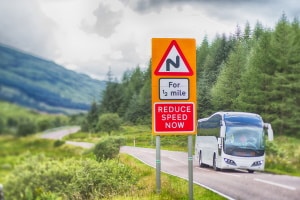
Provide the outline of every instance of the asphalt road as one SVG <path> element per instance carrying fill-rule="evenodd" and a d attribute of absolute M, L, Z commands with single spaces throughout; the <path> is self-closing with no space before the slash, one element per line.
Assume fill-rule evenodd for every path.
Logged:
<path fill-rule="evenodd" d="M 57 140 L 61 140 L 64 137 L 70 134 L 75 133 L 80 130 L 80 128 L 79 126 L 75 126 L 73 127 L 62 129 L 53 129 L 46 132 L 41 135 L 42 138 Z M 90 148 L 94 146 L 94 144 L 86 142 L 82 142 L 66 141 L 66 143 L 71 145 L 78 146 L 84 148 Z"/>
<path fill-rule="evenodd" d="M 60 140 L 64 137 L 68 135 L 76 132 L 80 130 L 80 127 L 79 126 L 76 126 L 72 127 L 64 128 L 52 129 L 48 130 L 41 135 L 42 138 L 51 139 Z"/>
<path fill-rule="evenodd" d="M 227 198 L 227 199 L 246 200 L 298 200 L 300 199 L 300 178 L 296 177 L 281 175 L 276 175 L 259 172 L 255 172 L 251 174 L 245 171 L 235 170 L 229 170 L 217 172 L 210 168 L 199 168 L 197 161 L 194 160 L 193 169 L 193 182 L 214 191 Z M 161 171 L 188 180 L 188 158 L 187 153 L 161 150 Z M 155 168 L 156 166 L 156 149 L 131 147 L 126 146 L 121 148 L 121 153 L 125 153 L 133 156 L 146 164 Z"/>

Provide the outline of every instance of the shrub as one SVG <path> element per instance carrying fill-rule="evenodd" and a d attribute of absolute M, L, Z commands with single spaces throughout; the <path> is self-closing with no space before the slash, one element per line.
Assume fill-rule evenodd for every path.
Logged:
<path fill-rule="evenodd" d="M 43 131 L 48 129 L 51 128 L 51 124 L 49 120 L 47 119 L 41 119 L 43 120 L 39 120 L 37 123 L 38 132 L 39 131 Z"/>
<path fill-rule="evenodd" d="M 4 120 L 0 115 L 0 134 L 3 133 L 4 129 Z"/>
<path fill-rule="evenodd" d="M 101 131 L 105 131 L 106 132 L 110 135 L 111 135 L 111 132 L 115 130 L 119 130 L 121 125 L 121 120 L 118 114 L 114 113 L 105 113 L 100 116 L 99 119 L 97 126 Z"/>
<path fill-rule="evenodd" d="M 12 127 L 14 127 L 18 125 L 18 120 L 14 118 L 10 117 L 8 117 L 7 122 L 7 126 Z"/>
<path fill-rule="evenodd" d="M 90 199 L 109 198 L 115 195 L 119 195 L 126 194 L 136 182 L 137 178 L 129 167 L 120 163 L 115 160 L 107 160 L 100 163 L 92 159 L 82 159 L 80 160 L 72 158 L 61 161 L 48 159 L 42 156 L 35 156 L 28 159 L 22 164 L 16 167 L 14 171 L 8 176 L 4 184 L 5 186 L 5 197 L 12 200 L 16 199 L 20 200 L 24 199 L 79 199 Z"/>
<path fill-rule="evenodd" d="M 18 126 L 17 133 L 18 136 L 26 136 L 30 134 L 32 134 L 36 132 L 36 127 L 35 123 L 28 120 L 28 121 L 21 122 Z"/>
<path fill-rule="evenodd" d="M 54 145 L 53 143 L 54 147 L 58 147 L 63 145 L 64 143 L 65 145 L 65 141 L 61 140 L 55 140 Z"/>
<path fill-rule="evenodd" d="M 104 160 L 109 159 L 115 158 L 118 154 L 120 149 L 120 146 L 124 144 L 125 142 L 126 141 L 122 138 L 112 138 L 110 137 L 96 144 L 93 151 L 95 155 L 97 160 L 100 161 Z"/>

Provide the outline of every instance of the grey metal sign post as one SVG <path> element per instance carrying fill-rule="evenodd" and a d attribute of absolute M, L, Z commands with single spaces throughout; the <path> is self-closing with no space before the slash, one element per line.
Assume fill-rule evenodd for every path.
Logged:
<path fill-rule="evenodd" d="M 193 137 L 192 135 L 188 135 L 188 170 L 189 186 L 189 200 L 193 200 L 193 155 L 192 151 L 193 141 Z"/>
<path fill-rule="evenodd" d="M 156 136 L 156 187 L 157 193 L 160 193 L 161 191 L 161 159 L 160 142 L 160 136 Z"/>

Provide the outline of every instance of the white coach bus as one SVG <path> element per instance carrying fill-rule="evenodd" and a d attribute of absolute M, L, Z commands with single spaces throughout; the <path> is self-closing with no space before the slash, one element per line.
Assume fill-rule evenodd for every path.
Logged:
<path fill-rule="evenodd" d="M 198 127 L 195 145 L 195 157 L 199 162 L 199 167 L 212 166 L 215 170 L 226 169 L 244 169 L 251 173 L 264 170 L 265 162 L 265 136 L 267 133 L 269 142 L 273 140 L 273 131 L 269 123 L 264 123 L 260 115 L 252 113 L 240 112 L 217 112 L 209 117 L 198 120 Z"/>

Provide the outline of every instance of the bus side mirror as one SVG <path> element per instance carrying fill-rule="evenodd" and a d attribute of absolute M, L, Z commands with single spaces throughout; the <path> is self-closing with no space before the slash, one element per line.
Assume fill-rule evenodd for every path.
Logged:
<path fill-rule="evenodd" d="M 218 142 L 218 148 L 221 149 L 222 147 L 222 138 L 219 137 L 217 140 Z"/>
<path fill-rule="evenodd" d="M 273 134 L 273 130 L 270 123 L 264 123 L 264 128 L 268 129 L 267 130 L 268 135 L 268 139 L 269 141 L 273 141 L 273 136 L 274 138 Z"/>

